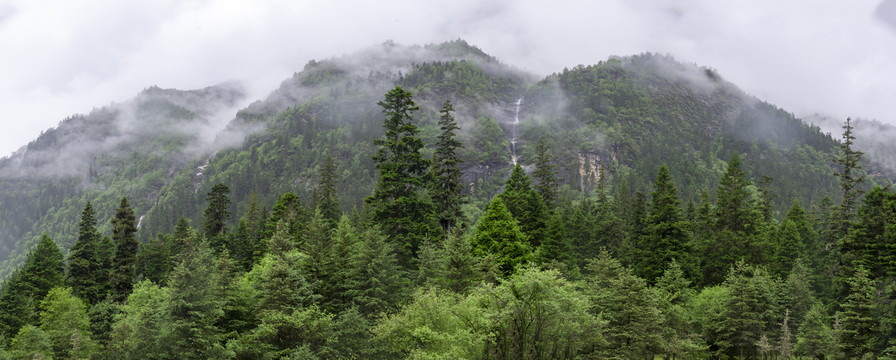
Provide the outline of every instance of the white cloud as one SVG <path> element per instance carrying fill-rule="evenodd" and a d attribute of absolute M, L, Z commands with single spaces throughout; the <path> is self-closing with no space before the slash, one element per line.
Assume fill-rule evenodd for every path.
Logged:
<path fill-rule="evenodd" d="M 463 38 L 506 63 L 544 75 L 580 64 L 591 64 L 613 55 L 626 55 L 648 51 L 673 54 L 677 59 L 716 68 L 722 75 L 751 93 L 799 114 L 821 112 L 837 117 L 858 116 L 896 123 L 892 104 L 896 94 L 896 32 L 875 14 L 879 0 L 841 2 L 746 0 L 720 2 L 711 0 L 497 1 L 462 0 L 430 2 L 405 0 L 385 2 L 304 0 L 237 1 L 233 0 L 182 1 L 167 0 L 119 2 L 108 0 L 77 1 L 49 0 L 40 2 L 17 0 L 0 8 L 0 59 L 0 154 L 8 154 L 70 114 L 87 112 L 112 101 L 124 101 L 149 85 L 187 89 L 198 88 L 232 79 L 244 80 L 253 97 L 262 97 L 309 60 L 344 55 L 388 39 L 407 44 L 421 44 Z"/>

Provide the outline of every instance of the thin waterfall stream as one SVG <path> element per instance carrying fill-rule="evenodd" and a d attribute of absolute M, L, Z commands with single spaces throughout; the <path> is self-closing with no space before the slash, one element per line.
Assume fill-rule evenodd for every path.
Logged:
<path fill-rule="evenodd" d="M 516 147 L 517 141 L 519 134 L 519 112 L 524 98 L 520 97 L 515 104 L 514 119 L 511 125 L 510 130 L 511 141 L 510 139 L 511 160 L 513 165 L 516 166 L 518 162 L 519 158 Z"/>

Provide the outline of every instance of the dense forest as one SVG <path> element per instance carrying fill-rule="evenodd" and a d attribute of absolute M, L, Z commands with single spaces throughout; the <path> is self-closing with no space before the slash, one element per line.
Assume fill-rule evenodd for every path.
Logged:
<path fill-rule="evenodd" d="M 311 62 L 264 99 L 238 110 L 222 131 L 209 124 L 246 96 L 231 83 L 190 92 L 149 87 L 132 101 L 73 116 L 0 163 L 0 274 L 0 358 L 155 359 L 318 359 L 801 358 L 888 358 L 896 355 L 896 196 L 885 164 L 862 154 L 861 122 L 846 120 L 837 139 L 783 110 L 745 94 L 714 71 L 653 54 L 614 58 L 539 78 L 509 66 L 460 40 L 441 44 L 406 47 L 389 42 L 352 55 Z"/>

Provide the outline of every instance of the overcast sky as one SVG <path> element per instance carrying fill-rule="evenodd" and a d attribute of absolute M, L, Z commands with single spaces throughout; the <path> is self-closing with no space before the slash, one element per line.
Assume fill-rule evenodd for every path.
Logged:
<path fill-rule="evenodd" d="M 128 99 L 151 84 L 165 88 L 196 89 L 229 80 L 245 81 L 253 99 L 261 98 L 310 60 L 348 54 L 389 39 L 402 44 L 424 44 L 462 38 L 508 64 L 543 75 L 580 64 L 593 64 L 612 55 L 629 55 L 648 51 L 671 54 L 679 60 L 713 68 L 746 91 L 800 115 L 820 113 L 840 118 L 861 117 L 896 123 L 896 0 L 821 1 L 817 0 L 666 0 L 508 1 L 452 0 L 448 1 L 220 0 L 196 1 L 168 0 L 134 1 L 98 0 L 14 0 L 10 3 L 0 2 L 0 156 L 9 154 L 67 116 Z"/>

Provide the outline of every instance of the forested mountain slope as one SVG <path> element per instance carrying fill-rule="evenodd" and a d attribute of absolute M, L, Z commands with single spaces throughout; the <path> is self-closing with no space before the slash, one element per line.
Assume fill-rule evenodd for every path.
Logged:
<path fill-rule="evenodd" d="M 85 202 L 93 201 L 101 219 L 108 219 L 121 196 L 128 196 L 139 214 L 143 214 L 153 206 L 160 190 L 170 182 L 170 177 L 196 158 L 207 152 L 221 127 L 222 112 L 228 112 L 244 98 L 244 92 L 238 84 L 223 84 L 199 90 L 187 91 L 161 89 L 155 86 L 146 89 L 130 101 L 98 108 L 86 115 L 75 115 L 62 121 L 56 128 L 50 129 L 11 156 L 0 160 L 0 260 L 0 272 L 5 274 L 24 260 L 24 256 L 44 232 L 52 236 L 64 248 L 71 246 L 77 235 L 77 220 Z M 103 231 L 108 231 L 108 222 L 101 223 Z"/>
<path fill-rule="evenodd" d="M 190 92 L 149 88 L 128 104 L 107 106 L 84 116 L 73 116 L 3 162 L 3 181 L 1 257 L 10 258 L 3 269 L 21 262 L 24 250 L 45 231 L 64 247 L 71 245 L 80 202 L 92 200 L 101 218 L 107 218 L 119 196 L 128 195 L 141 218 L 143 242 L 170 229 L 181 215 L 199 224 L 205 194 L 215 182 L 228 183 L 233 192 L 233 220 L 247 208 L 250 194 L 255 193 L 260 203 L 270 206 L 279 195 L 290 190 L 306 201 L 310 200 L 317 169 L 326 155 L 337 159 L 342 209 L 359 208 L 374 184 L 371 140 L 381 135 L 381 112 L 376 104 L 386 90 L 398 84 L 411 91 L 422 108 L 418 118 L 426 144 L 435 144 L 437 109 L 446 98 L 454 101 L 461 129 L 464 181 L 479 209 L 499 190 L 511 167 L 511 133 L 518 132 L 515 149 L 523 165 L 533 164 L 536 140 L 544 136 L 571 197 L 594 189 L 602 166 L 611 185 L 626 182 L 627 192 L 646 191 L 657 166 L 667 164 L 685 200 L 696 200 L 701 190 L 713 190 L 732 152 L 743 153 L 748 175 L 756 182 L 765 175 L 775 180 L 768 185 L 777 196 L 777 209 L 785 209 L 794 198 L 806 204 L 836 193 L 831 161 L 838 142 L 788 113 L 743 93 L 712 70 L 678 62 L 666 56 L 647 54 L 606 60 L 590 66 L 577 66 L 541 79 L 509 67 L 461 40 L 437 45 L 407 47 L 388 42 L 351 55 L 309 63 L 266 98 L 238 111 L 219 137 L 246 140 L 217 153 L 209 147 L 207 119 L 238 100 L 241 93 L 231 85 Z M 466 211 L 474 217 L 481 211 L 471 206 Z"/>
<path fill-rule="evenodd" d="M 462 40 L 424 46 L 403 46 L 388 42 L 356 53 L 309 63 L 265 97 L 246 105 L 243 89 L 229 83 L 190 92 L 149 87 L 130 101 L 67 119 L 0 163 L 0 298 L 0 357 L 167 358 L 656 358 L 860 357 L 896 353 L 893 306 L 896 302 L 895 194 L 882 162 L 870 163 L 856 151 L 857 122 L 847 124 L 842 143 L 789 113 L 741 91 L 713 70 L 653 54 L 611 58 L 588 66 L 581 65 L 540 78 L 504 64 Z"/>

